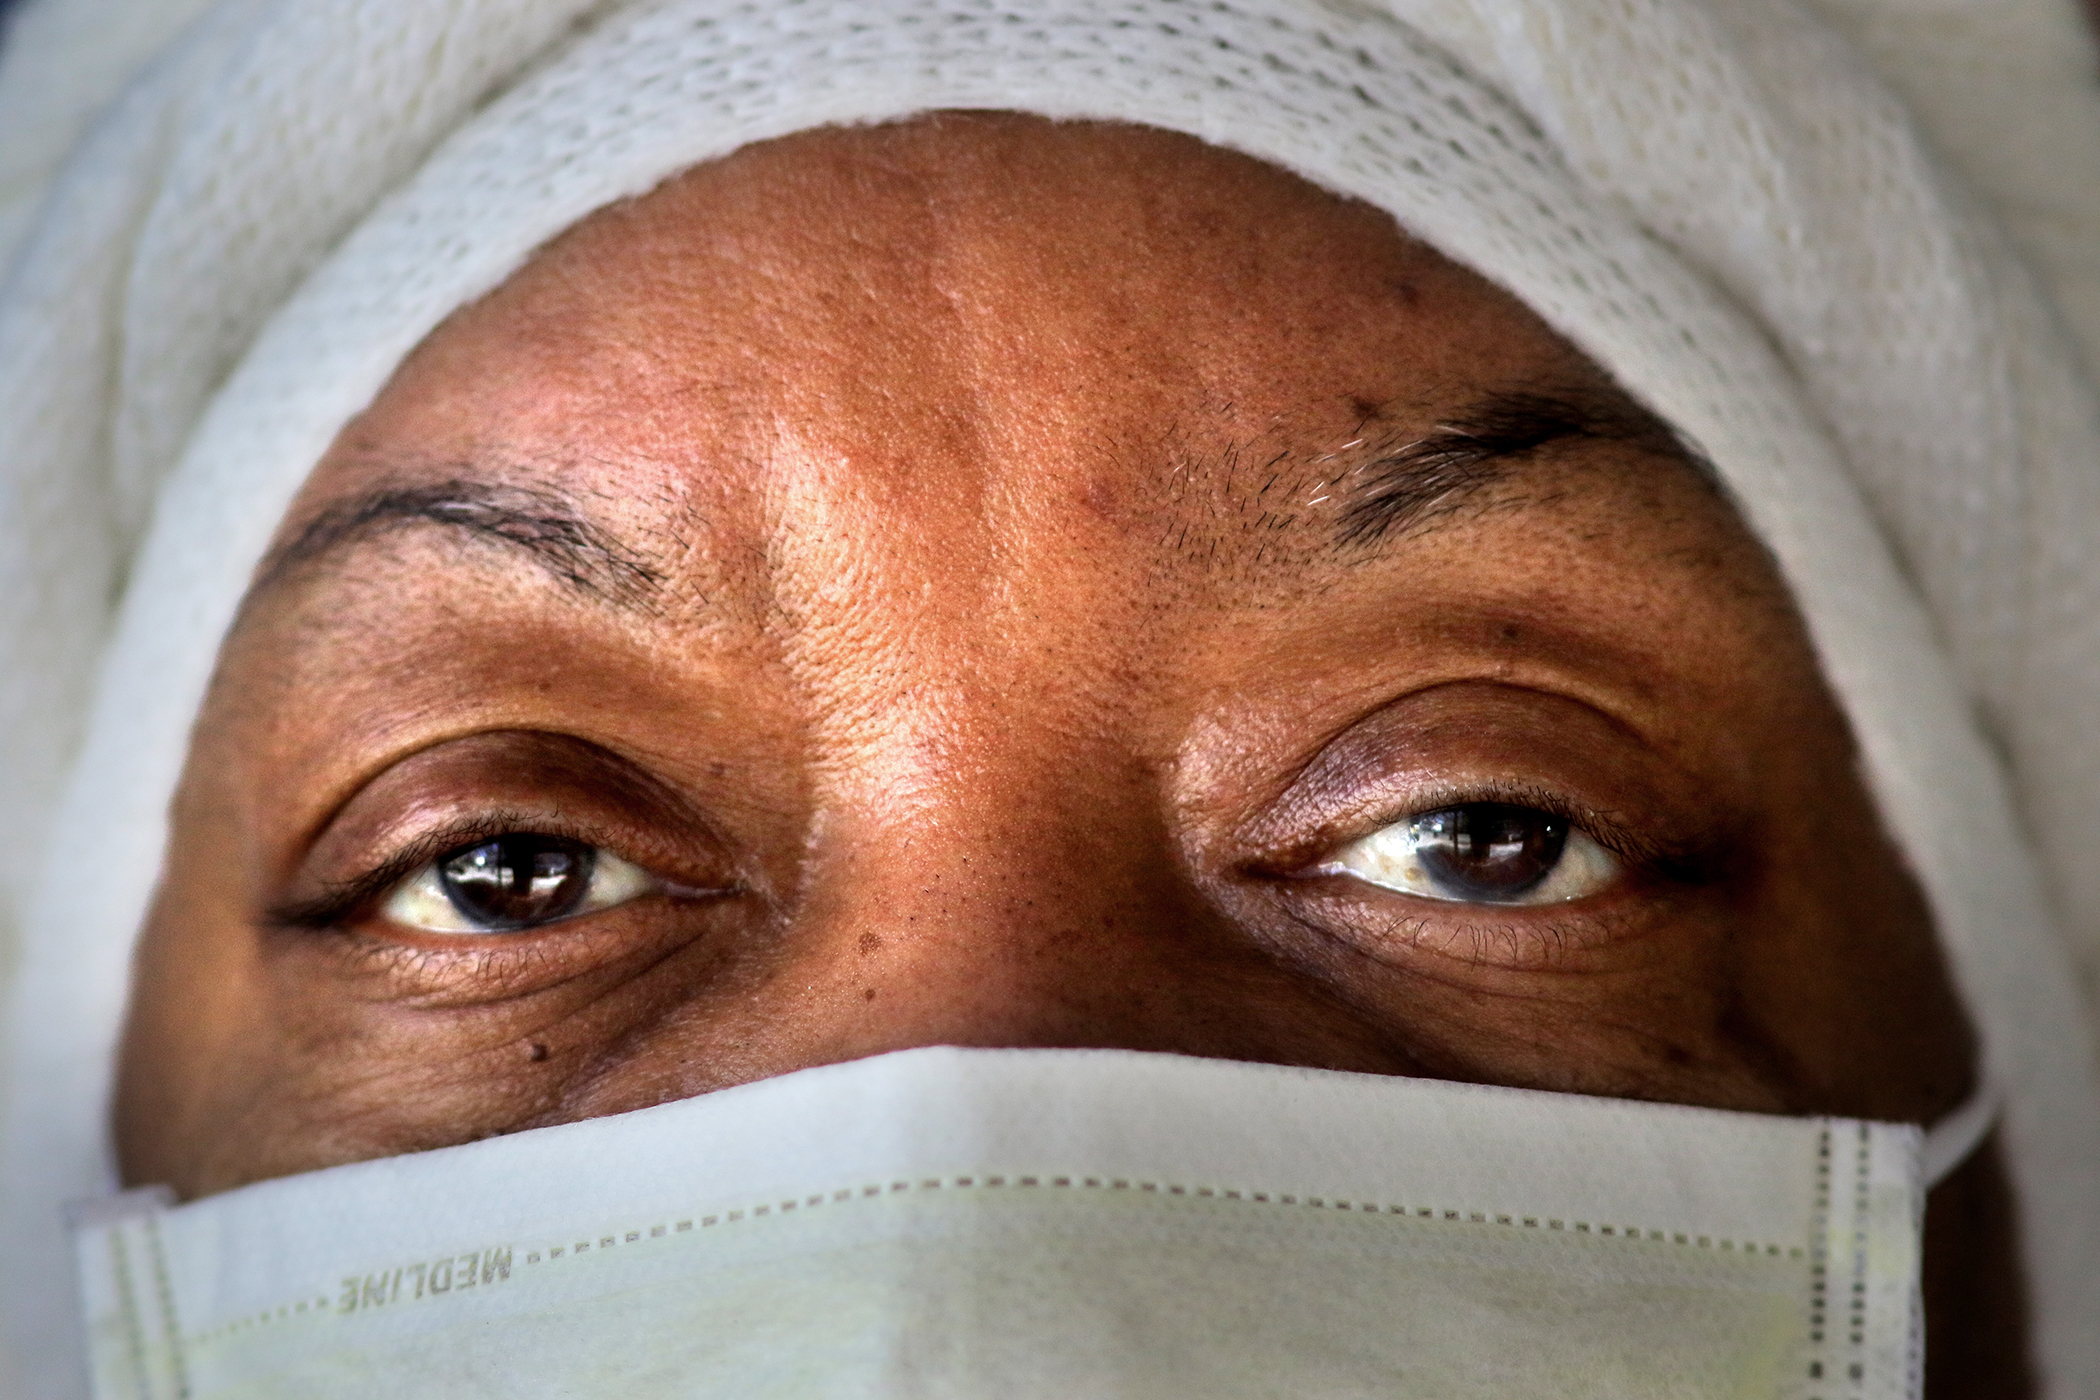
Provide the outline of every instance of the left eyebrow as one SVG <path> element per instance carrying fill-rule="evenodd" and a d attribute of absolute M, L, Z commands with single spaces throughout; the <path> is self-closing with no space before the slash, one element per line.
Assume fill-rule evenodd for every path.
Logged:
<path fill-rule="evenodd" d="M 277 585 L 287 574 L 336 550 L 396 528 L 431 526 L 456 531 L 476 541 L 518 550 L 554 578 L 577 591 L 624 608 L 647 612 L 666 577 L 560 494 L 547 490 L 456 479 L 408 487 L 383 487 L 325 509 L 265 560 L 249 593 L 251 599 Z"/>
<path fill-rule="evenodd" d="M 1337 526 L 1338 543 L 1345 548 L 1374 544 L 1393 531 L 1415 526 L 1457 507 L 1466 499 L 1506 476 L 1512 467 L 1543 447 L 1573 440 L 1612 442 L 1643 452 L 1676 458 L 1710 482 L 1713 471 L 1663 421 L 1616 392 L 1523 390 L 1489 393 L 1440 421 L 1432 432 L 1373 457 L 1356 470 L 1358 480 Z"/>

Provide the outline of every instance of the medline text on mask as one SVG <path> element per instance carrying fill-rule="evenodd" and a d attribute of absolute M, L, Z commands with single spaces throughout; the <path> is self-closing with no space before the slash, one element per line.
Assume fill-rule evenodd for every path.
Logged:
<path fill-rule="evenodd" d="M 451 1291 L 508 1281 L 514 1251 L 509 1245 L 442 1257 L 368 1275 L 343 1279 L 336 1307 L 339 1314 L 445 1294 Z"/>

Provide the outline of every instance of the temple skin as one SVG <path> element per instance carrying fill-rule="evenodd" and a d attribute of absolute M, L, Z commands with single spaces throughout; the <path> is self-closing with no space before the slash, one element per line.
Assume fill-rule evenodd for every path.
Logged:
<path fill-rule="evenodd" d="M 314 469 L 226 644 L 176 801 L 167 869 L 143 934 L 116 1121 L 125 1177 L 198 1196 L 265 1178 L 646 1106 L 788 1071 L 916 1045 L 1113 1046 L 1721 1106 L 1932 1122 L 1972 1089 L 1975 1051 L 1916 886 L 1881 828 L 1844 721 L 1777 570 L 1695 459 L 1525 306 L 1363 206 L 1248 158 L 1144 128 L 975 113 L 804 134 L 749 148 L 585 220 L 431 335 Z M 1613 878 L 1566 902 L 1486 906 L 1389 891 L 1330 868 L 1335 850 L 1411 814 L 1483 800 L 1553 812 L 1612 852 Z M 1927 1244 L 1933 1395 L 2026 1391 L 2011 1201 L 1992 1147 L 1934 1193 Z M 404 927 L 380 906 L 432 858 L 502 831 L 545 831 L 615 853 L 659 881 L 647 896 L 530 930 L 473 935 Z M 1447 479 L 1423 473 L 1436 448 L 1526 422 Z"/>

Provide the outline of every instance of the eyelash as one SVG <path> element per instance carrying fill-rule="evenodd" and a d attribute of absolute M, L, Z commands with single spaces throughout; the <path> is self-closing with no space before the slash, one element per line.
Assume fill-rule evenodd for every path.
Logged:
<path fill-rule="evenodd" d="M 1490 779 L 1410 794 L 1403 808 L 1396 809 L 1387 802 L 1370 809 L 1380 815 L 1367 821 L 1352 817 L 1329 825 L 1319 841 L 1323 852 L 1383 828 L 1429 812 L 1473 804 L 1492 803 L 1532 809 L 1580 828 L 1601 846 L 1625 862 L 1629 869 L 1653 869 L 1679 864 L 1683 858 L 1642 837 L 1614 817 L 1553 790 L 1516 781 Z"/>

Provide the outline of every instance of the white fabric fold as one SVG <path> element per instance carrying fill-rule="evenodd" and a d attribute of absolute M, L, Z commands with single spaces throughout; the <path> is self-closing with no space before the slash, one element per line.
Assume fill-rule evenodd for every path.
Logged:
<path fill-rule="evenodd" d="M 2100 515 L 2100 410 L 2071 338 L 2005 241 L 1921 144 L 1908 117 L 1840 39 L 1782 0 L 1398 0 L 1387 6 L 1271 0 L 636 0 L 223 0 L 143 65 L 53 180 L 0 293 L 0 775 L 0 892 L 20 929 L 0 1158 L 0 1312 L 10 1332 L 11 1393 L 58 1397 L 74 1384 L 56 1204 L 109 1184 L 102 1117 L 131 941 L 160 860 L 165 808 L 216 647 L 256 558 L 311 463 L 423 334 L 571 222 L 695 162 L 808 126 L 970 106 L 1146 122 L 1246 151 L 1388 210 L 1408 230 L 1515 292 L 1707 452 L 1792 583 L 1891 830 L 1920 874 L 2002 1090 L 2050 1395 L 2100 1394 L 2100 1334 L 2087 1281 L 2100 1269 L 2100 1098 L 2072 948 L 2100 947 L 2100 866 L 2081 850 L 2082 814 L 2100 802 L 2100 566 L 2085 539 Z"/>

